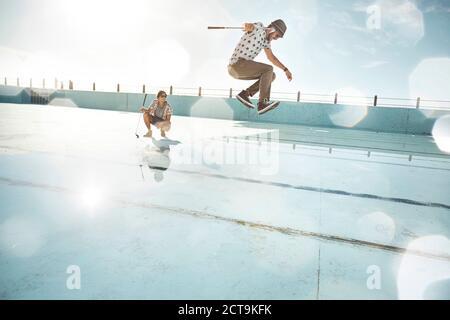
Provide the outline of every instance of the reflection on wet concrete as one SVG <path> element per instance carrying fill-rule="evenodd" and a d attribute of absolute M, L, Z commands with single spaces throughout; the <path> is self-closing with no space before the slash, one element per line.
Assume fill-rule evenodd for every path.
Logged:
<path fill-rule="evenodd" d="M 152 142 L 153 146 L 148 145 L 145 147 L 143 159 L 142 160 L 144 165 L 148 166 L 149 169 L 153 175 L 154 181 L 159 182 L 163 181 L 164 177 L 164 172 L 169 168 L 171 163 L 170 156 L 170 147 L 181 143 L 175 140 L 165 139 L 158 140 L 152 137 Z M 141 172 L 144 179 L 145 179 L 143 172 Z"/>

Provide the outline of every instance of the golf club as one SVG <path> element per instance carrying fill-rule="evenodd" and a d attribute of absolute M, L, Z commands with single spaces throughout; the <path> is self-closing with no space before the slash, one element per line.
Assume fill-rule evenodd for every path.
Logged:
<path fill-rule="evenodd" d="M 140 168 L 143 181 L 145 181 L 145 179 L 142 168 L 143 166 L 141 163 L 139 166 Z"/>
<path fill-rule="evenodd" d="M 140 137 L 137 132 L 138 129 L 140 124 L 141 119 L 141 115 L 139 115 L 139 118 L 137 126 L 135 132 L 135 134 L 137 138 L 138 140 Z M 147 98 L 147 94 L 145 94 L 144 100 L 142 106 L 146 105 L 145 104 L 146 98 Z"/>
<path fill-rule="evenodd" d="M 244 31 L 246 29 L 243 27 L 235 27 L 219 26 L 208 26 L 208 30 L 240 30 Z M 267 26 L 265 29 L 269 29 Z"/>
<path fill-rule="evenodd" d="M 243 27 L 233 27 L 217 26 L 208 26 L 208 29 L 212 30 L 225 29 L 231 29 L 242 30 L 245 28 Z"/>

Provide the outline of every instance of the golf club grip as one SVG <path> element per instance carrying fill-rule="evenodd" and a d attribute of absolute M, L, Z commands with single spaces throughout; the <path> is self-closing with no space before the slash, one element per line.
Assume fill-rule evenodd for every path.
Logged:
<path fill-rule="evenodd" d="M 147 98 L 147 94 L 146 92 L 144 99 L 143 106 L 145 106 L 146 98 Z"/>

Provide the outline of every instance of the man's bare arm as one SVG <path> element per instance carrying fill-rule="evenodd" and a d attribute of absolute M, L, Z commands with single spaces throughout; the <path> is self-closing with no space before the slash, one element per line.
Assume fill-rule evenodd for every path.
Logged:
<path fill-rule="evenodd" d="M 271 49 L 270 48 L 266 48 L 264 49 L 267 57 L 270 62 L 284 71 L 285 71 L 287 77 L 290 82 L 292 79 L 292 75 L 290 71 L 285 67 L 273 53 Z"/>

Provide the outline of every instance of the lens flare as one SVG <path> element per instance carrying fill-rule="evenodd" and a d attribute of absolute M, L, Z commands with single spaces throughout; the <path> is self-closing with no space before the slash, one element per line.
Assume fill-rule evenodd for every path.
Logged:
<path fill-rule="evenodd" d="M 395 235 L 396 227 L 394 220 L 390 216 L 385 213 L 381 212 L 376 212 L 366 215 L 358 220 L 357 225 L 359 237 L 362 239 L 379 243 L 383 243 L 387 244 L 391 243 Z"/>
<path fill-rule="evenodd" d="M 348 128 L 352 128 L 362 121 L 367 115 L 368 111 L 367 102 L 364 96 L 360 91 L 356 89 L 351 87 L 347 87 L 336 91 L 338 94 L 338 101 L 339 106 L 336 106 L 336 110 L 329 116 L 331 121 L 334 125 Z"/>
<path fill-rule="evenodd" d="M 406 253 L 403 257 L 399 267 L 397 279 L 398 298 L 402 300 L 418 300 L 425 299 L 425 294 L 436 297 L 436 292 L 431 292 L 431 290 L 436 289 L 435 283 L 450 279 L 450 264 L 447 260 L 432 259 L 411 254 L 411 250 L 432 253 L 438 255 L 450 255 L 450 240 L 443 236 L 437 235 L 418 238 L 409 244 Z"/>
<path fill-rule="evenodd" d="M 440 150 L 446 153 L 450 153 L 450 115 L 446 115 L 438 119 L 435 124 L 432 131 L 432 135 L 436 143 L 436 144 Z"/>
<path fill-rule="evenodd" d="M 80 196 L 81 204 L 89 210 L 92 211 L 97 209 L 100 208 L 103 203 L 104 199 L 104 195 L 101 189 L 100 189 L 96 187 L 89 187 L 85 189 L 84 189 L 81 194 Z"/>

